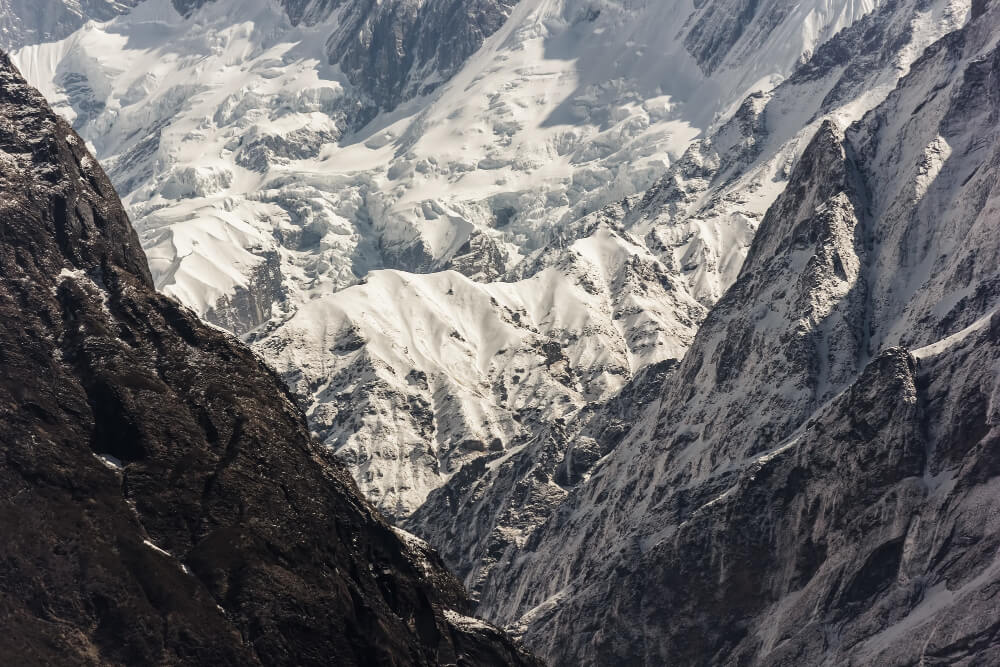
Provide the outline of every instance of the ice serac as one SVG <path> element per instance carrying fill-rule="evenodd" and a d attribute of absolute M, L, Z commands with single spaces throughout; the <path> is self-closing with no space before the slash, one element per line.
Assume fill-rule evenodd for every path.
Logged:
<path fill-rule="evenodd" d="M 1000 91 L 1000 11 L 995 3 L 975 7 L 970 22 L 928 46 L 884 99 L 846 130 L 824 119 L 798 158 L 784 189 L 763 218 L 738 279 L 710 312 L 680 366 L 626 437 L 511 558 L 494 567 L 482 590 L 482 610 L 519 628 L 530 645 L 557 664 L 845 664 L 992 663 L 1000 656 L 1000 624 L 996 612 L 1000 568 L 995 522 L 998 515 L 997 414 L 1000 364 L 997 213 L 1000 196 L 1000 141 L 994 100 Z"/>
<path fill-rule="evenodd" d="M 110 182 L 77 135 L 18 74 L 6 56 L 0 55 L 0 362 L 0 440 L 5 458 L 0 470 L 2 546 L 0 662 L 7 664 L 182 665 L 327 664 L 333 656 L 339 664 L 537 664 L 494 628 L 473 618 L 462 587 L 425 543 L 392 527 L 362 498 L 347 469 L 314 440 L 278 377 L 245 347 L 156 291 L 137 237 Z"/>

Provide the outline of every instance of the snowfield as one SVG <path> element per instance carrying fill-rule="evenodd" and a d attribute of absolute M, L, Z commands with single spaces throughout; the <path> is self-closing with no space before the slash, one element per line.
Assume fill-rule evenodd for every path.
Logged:
<path fill-rule="evenodd" d="M 757 219 L 729 213 L 721 220 L 646 221 L 629 232 L 605 208 L 652 187 L 689 145 L 729 118 L 748 94 L 772 89 L 823 41 L 873 8 L 870 3 L 764 3 L 740 30 L 719 28 L 717 19 L 726 2 L 697 8 L 688 2 L 533 0 L 491 6 L 499 26 L 455 72 L 434 70 L 441 57 L 420 68 L 378 70 L 378 84 L 408 92 L 387 104 L 362 81 L 353 61 L 328 57 L 363 5 L 349 2 L 293 25 L 281 2 L 217 0 L 183 18 L 168 0 L 148 0 L 114 21 L 89 23 L 66 39 L 24 47 L 14 55 L 17 65 L 87 140 L 114 180 L 141 236 L 157 286 L 211 322 L 246 335 L 304 399 L 320 437 L 353 460 L 361 487 L 390 514 L 408 515 L 464 461 L 513 446 L 541 423 L 570 417 L 585 405 L 611 396 L 646 364 L 681 357 L 705 311 L 736 276 Z M 446 31 L 432 5 L 399 0 L 399 17 L 426 10 L 424 32 Z M 368 411 L 348 419 L 344 409 L 362 403 Z M 514 418 L 530 404 L 533 416 Z"/>

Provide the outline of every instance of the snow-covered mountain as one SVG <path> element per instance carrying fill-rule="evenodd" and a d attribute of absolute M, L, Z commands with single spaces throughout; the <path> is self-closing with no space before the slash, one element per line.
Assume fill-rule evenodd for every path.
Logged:
<path fill-rule="evenodd" d="M 769 93 L 748 96 L 731 118 L 692 145 L 651 189 L 593 216 L 641 241 L 674 279 L 708 307 L 734 281 L 743 263 L 744 249 L 766 211 L 787 186 L 791 171 L 818 128 L 828 119 L 843 128 L 886 97 L 924 48 L 966 20 L 968 4 L 948 1 L 932 4 L 905 2 L 886 4 L 828 42 L 796 73 Z M 482 591 L 491 570 L 499 563 L 502 570 L 531 543 L 531 534 L 621 441 L 644 405 L 657 399 L 660 385 L 686 381 L 671 374 L 671 364 L 648 366 L 611 403 L 586 405 L 573 419 L 535 430 L 532 440 L 511 455 L 483 467 L 471 467 L 451 479 L 405 523 L 437 545 L 473 591 Z M 726 336 L 737 346 L 743 335 L 738 324 Z M 750 400 L 747 411 L 763 409 Z"/>
<path fill-rule="evenodd" d="M 159 288 L 247 340 L 278 369 L 308 411 L 313 429 L 349 463 L 364 492 L 408 529 L 430 540 L 480 599 L 480 612 L 511 628 L 554 664 L 866 664 L 988 660 L 996 654 L 995 439 L 997 264 L 997 7 L 975 0 L 886 0 L 880 3 L 711 0 L 691 3 L 632 0 L 193 2 L 147 0 L 125 16 L 16 53 L 17 61 L 95 148 L 130 207 Z"/>
<path fill-rule="evenodd" d="M 696 138 L 731 116 L 748 93 L 768 91 L 833 34 L 871 9 L 872 4 L 772 1 L 749 7 L 730 0 L 704 4 L 594 0 L 311 2 L 268 1 L 188 3 L 148 0 L 110 23 L 91 23 L 65 40 L 24 48 L 14 55 L 19 66 L 91 144 L 125 199 L 150 260 L 157 286 L 211 321 L 250 338 L 302 396 L 323 439 L 356 462 L 360 485 L 391 514 L 407 515 L 464 462 L 519 446 L 557 419 L 570 419 L 588 404 L 610 398 L 647 364 L 681 357 L 704 313 L 736 275 L 756 224 L 755 218 L 732 216 L 722 224 L 659 225 L 657 246 L 647 246 L 649 228 L 627 227 L 604 208 L 653 185 Z M 430 355 L 417 349 L 430 343 L 414 327 L 449 333 Z M 471 279 L 418 275 L 451 269 Z M 511 313 L 475 311 L 501 302 Z M 400 314 L 399 294 L 412 295 Z M 344 408 L 364 404 L 364 416 Z"/>
<path fill-rule="evenodd" d="M 572 418 L 584 404 L 613 397 L 636 371 L 651 363 L 681 356 L 705 311 L 647 250 L 626 235 L 604 226 L 570 245 L 542 270 L 517 282 L 481 284 L 453 271 L 422 276 L 394 271 L 376 271 L 358 286 L 308 302 L 275 331 L 250 334 L 249 340 L 283 375 L 308 408 L 314 430 L 354 465 L 362 484 L 391 512 L 404 516 L 423 504 L 426 494 L 474 458 L 499 456 L 529 439 L 546 424 Z"/>

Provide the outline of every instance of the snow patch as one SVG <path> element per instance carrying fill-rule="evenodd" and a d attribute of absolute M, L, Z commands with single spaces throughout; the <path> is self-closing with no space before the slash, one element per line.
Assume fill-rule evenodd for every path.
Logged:
<path fill-rule="evenodd" d="M 443 613 L 447 621 L 452 625 L 465 631 L 494 632 L 498 631 L 494 627 L 479 619 L 463 615 L 450 609 L 445 609 Z"/>

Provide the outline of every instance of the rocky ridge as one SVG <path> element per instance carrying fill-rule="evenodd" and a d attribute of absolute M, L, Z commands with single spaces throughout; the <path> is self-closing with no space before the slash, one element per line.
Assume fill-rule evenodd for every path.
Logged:
<path fill-rule="evenodd" d="M 520 264 L 507 279 L 522 278 L 544 269 L 562 250 L 602 227 L 615 228 L 655 257 L 676 292 L 690 296 L 692 335 L 699 329 L 705 314 L 736 280 L 762 217 L 787 186 L 790 174 L 813 134 L 827 121 L 846 126 L 886 97 L 924 48 L 965 20 L 969 6 L 962 2 L 919 3 L 889 2 L 832 38 L 790 78 L 770 92 L 750 95 L 731 117 L 706 139 L 695 142 L 652 189 L 553 232 L 549 245 Z M 682 379 L 663 374 L 686 350 L 692 337 L 676 337 L 685 343 L 668 354 L 633 366 L 635 376 L 609 406 L 603 401 L 590 402 L 557 428 L 537 427 L 533 442 L 495 464 L 472 467 L 447 481 L 405 525 L 434 542 L 475 594 L 484 587 L 489 569 L 519 557 L 533 530 L 542 524 L 623 438 L 623 430 L 640 415 L 640 407 L 653 401 L 659 389 L 641 375 L 676 383 Z M 745 321 L 730 324 L 726 335 L 738 349 Z M 748 400 L 746 411 L 757 410 L 756 403 Z M 808 381 L 827 382 L 820 374 Z M 836 341 L 837 333 L 824 334 Z"/>
<path fill-rule="evenodd" d="M 612 398 L 643 367 L 668 359 L 679 359 L 705 312 L 633 237 L 604 227 L 547 258 L 546 268 L 523 280 L 482 285 L 454 272 L 420 276 L 398 272 L 375 272 L 362 284 L 304 305 L 291 319 L 273 331 L 265 327 L 247 337 L 255 349 L 272 362 L 304 406 L 319 437 L 349 462 L 371 499 L 387 512 L 404 518 L 424 502 L 428 494 L 473 460 L 508 456 L 555 422 L 575 419 L 583 406 Z"/>
<path fill-rule="evenodd" d="M 672 380 L 620 443 L 521 546 L 492 570 L 481 605 L 492 617 L 519 626 L 529 644 L 558 664 L 701 662 L 716 664 L 886 664 L 991 662 L 997 655 L 995 508 L 995 403 L 997 362 L 996 218 L 997 154 L 996 112 L 998 8 L 982 4 L 972 7 L 970 23 L 929 45 L 886 99 L 845 130 L 829 119 L 821 124 L 762 221 L 739 277 L 707 317 Z"/>

